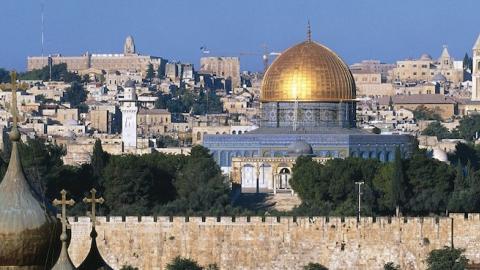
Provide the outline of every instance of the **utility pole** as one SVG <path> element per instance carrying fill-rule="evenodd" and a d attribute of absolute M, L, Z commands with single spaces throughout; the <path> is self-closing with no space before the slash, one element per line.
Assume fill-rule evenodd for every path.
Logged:
<path fill-rule="evenodd" d="M 358 211 L 357 222 L 360 222 L 361 214 L 361 196 L 363 193 L 361 191 L 361 186 L 365 183 L 362 181 L 360 182 L 355 182 L 356 185 L 358 185 Z"/>

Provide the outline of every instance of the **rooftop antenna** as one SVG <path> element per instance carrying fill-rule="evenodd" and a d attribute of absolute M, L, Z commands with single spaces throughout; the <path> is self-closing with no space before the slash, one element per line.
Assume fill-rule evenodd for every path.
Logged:
<path fill-rule="evenodd" d="M 41 2 L 41 55 L 43 58 L 44 54 L 44 6 L 45 4 L 43 0 Z"/>
<path fill-rule="evenodd" d="M 311 27 L 310 20 L 308 20 L 307 27 L 307 38 L 308 42 L 311 42 Z"/>

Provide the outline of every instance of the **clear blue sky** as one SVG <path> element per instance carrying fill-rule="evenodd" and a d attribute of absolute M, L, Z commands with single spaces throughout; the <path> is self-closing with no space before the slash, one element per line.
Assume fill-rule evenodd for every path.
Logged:
<path fill-rule="evenodd" d="M 86 51 L 99 53 L 122 52 L 124 38 L 129 34 L 133 35 L 138 52 L 192 63 L 198 67 L 201 45 L 207 45 L 212 54 L 236 54 L 240 52 L 262 52 L 261 44 L 266 43 L 272 50 L 279 51 L 305 39 L 307 19 L 311 20 L 313 39 L 330 47 L 349 63 L 365 59 L 378 59 L 389 62 L 410 57 L 417 57 L 425 51 L 435 57 L 439 56 L 443 44 L 447 44 L 452 55 L 458 59 L 462 59 L 465 52 L 470 52 L 474 42 L 480 31 L 480 0 L 235 0 L 22 0 L 1 0 L 0 23 L 3 27 L 0 42 L 0 67 L 26 69 L 26 57 L 30 55 L 40 55 L 41 1 L 45 1 L 45 52 L 69 55 L 79 55 Z M 261 56 L 243 56 L 241 60 L 242 70 L 262 70 Z"/>

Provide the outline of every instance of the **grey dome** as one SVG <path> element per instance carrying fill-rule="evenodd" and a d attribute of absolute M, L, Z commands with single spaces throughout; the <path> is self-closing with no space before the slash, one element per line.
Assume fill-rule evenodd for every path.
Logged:
<path fill-rule="evenodd" d="M 288 146 L 288 152 L 289 156 L 296 156 L 309 155 L 313 155 L 313 150 L 310 144 L 302 140 L 297 140 Z"/>
<path fill-rule="evenodd" d="M 432 81 L 437 82 L 446 82 L 447 80 L 447 79 L 443 74 L 439 73 L 437 73 L 432 79 Z"/>
<path fill-rule="evenodd" d="M 428 54 L 425 53 L 421 55 L 420 60 L 432 60 L 432 57 Z"/>
<path fill-rule="evenodd" d="M 125 83 L 125 87 L 130 88 L 134 88 L 135 86 L 135 82 L 132 80 L 127 80 Z"/>

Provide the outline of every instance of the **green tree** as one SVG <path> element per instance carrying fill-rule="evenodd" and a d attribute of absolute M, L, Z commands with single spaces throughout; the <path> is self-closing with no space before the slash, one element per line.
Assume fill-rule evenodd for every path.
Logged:
<path fill-rule="evenodd" d="M 433 121 L 435 122 L 431 122 L 422 132 L 422 135 L 432 136 L 436 136 L 438 140 L 446 139 L 452 137 L 452 135 L 448 130 L 447 128 L 443 126 L 440 122 L 436 121 Z"/>
<path fill-rule="evenodd" d="M 290 182 L 292 187 L 302 200 L 302 204 L 296 210 L 296 214 L 303 215 L 355 215 L 357 207 L 357 194 L 355 181 L 364 181 L 363 194 L 362 212 L 369 214 L 378 210 L 377 201 L 375 197 L 376 193 L 374 189 L 373 180 L 381 164 L 377 159 L 370 159 L 366 160 L 358 158 L 335 159 L 329 160 L 323 165 L 319 164 L 308 157 L 300 157 L 294 166 L 292 178 Z"/>
<path fill-rule="evenodd" d="M 177 194 L 177 199 L 166 208 L 167 214 L 173 211 L 188 214 L 206 214 L 215 215 L 224 214 L 230 203 L 229 197 L 230 189 L 227 183 L 227 179 L 223 175 L 219 167 L 209 153 L 208 149 L 198 145 L 192 147 L 190 155 L 186 157 L 185 164 L 177 172 L 174 184 Z"/>
<path fill-rule="evenodd" d="M 123 265 L 121 269 L 119 270 L 140 270 L 136 267 L 134 267 L 130 265 Z"/>
<path fill-rule="evenodd" d="M 393 174 L 391 184 L 392 203 L 392 207 L 399 209 L 404 204 L 406 199 L 405 196 L 406 189 L 405 186 L 405 180 L 403 164 L 399 146 L 395 151 L 395 157 L 393 167 Z"/>
<path fill-rule="evenodd" d="M 52 81 L 63 81 L 68 83 L 76 81 L 76 82 L 80 82 L 81 80 L 80 76 L 74 73 L 68 71 L 67 64 L 63 63 L 61 64 L 57 64 L 52 66 Z M 37 80 L 48 81 L 50 78 L 50 69 L 47 65 L 41 69 L 34 70 L 24 73 L 20 74 L 20 79 L 25 80 Z"/>
<path fill-rule="evenodd" d="M 393 262 L 389 262 L 384 265 L 384 270 L 400 270 L 400 266 L 399 265 L 395 265 Z"/>
<path fill-rule="evenodd" d="M 468 259 L 463 255 L 464 249 L 458 249 L 451 247 L 446 246 L 441 249 L 432 250 L 429 254 L 426 261 L 427 263 L 427 270 L 447 270 L 445 269 L 454 270 L 465 270 L 468 263 Z"/>
<path fill-rule="evenodd" d="M 154 78 L 155 74 L 153 67 L 153 66 L 150 62 L 147 67 L 146 75 L 146 79 L 150 80 Z"/>
<path fill-rule="evenodd" d="M 449 196 L 453 189 L 453 184 L 455 177 L 455 170 L 447 164 L 434 159 L 428 158 L 425 150 L 418 150 L 406 163 L 405 170 L 409 185 L 409 199 L 407 207 L 409 214 L 426 215 L 433 213 L 444 213 L 447 208 L 448 200 Z"/>
<path fill-rule="evenodd" d="M 95 142 L 91 159 L 91 164 L 93 171 L 93 176 L 97 178 L 100 178 L 103 171 L 108 161 L 109 156 L 108 153 L 104 152 L 102 146 L 101 140 L 98 138 Z"/>
<path fill-rule="evenodd" d="M 77 82 L 72 82 L 70 86 L 70 87 L 67 88 L 65 93 L 64 100 L 70 103 L 71 107 L 78 107 L 81 103 L 85 101 L 87 97 L 87 93 L 84 88 L 83 85 Z"/>
<path fill-rule="evenodd" d="M 106 203 L 107 210 L 112 214 L 121 215 L 148 215 L 152 214 L 154 208 L 169 202 L 175 198 L 175 190 L 172 183 L 175 172 L 178 168 L 179 157 L 169 156 L 159 153 L 154 153 L 149 155 L 137 156 L 133 155 L 117 156 L 111 156 L 102 174 L 102 186 Z"/>
<path fill-rule="evenodd" d="M 469 53 L 465 53 L 463 60 L 463 70 L 466 71 L 470 68 L 470 58 L 468 54 Z"/>
<path fill-rule="evenodd" d="M 310 263 L 302 268 L 304 269 L 302 270 L 328 270 L 328 268 L 318 263 Z"/>
<path fill-rule="evenodd" d="M 419 105 L 413 112 L 415 119 L 420 120 L 435 120 L 440 121 L 441 119 L 441 117 L 436 110 L 428 108 L 427 107 L 423 105 Z"/>
<path fill-rule="evenodd" d="M 10 72 L 3 68 L 0 68 L 0 83 L 9 83 L 11 81 L 10 76 Z"/>
<path fill-rule="evenodd" d="M 375 196 L 378 207 L 378 212 L 375 214 L 390 215 L 393 213 L 396 206 L 393 201 L 392 179 L 395 174 L 394 167 L 394 163 L 387 163 L 381 166 L 374 177 L 372 184 L 375 191 Z"/>
<path fill-rule="evenodd" d="M 195 261 L 187 258 L 182 258 L 178 256 L 179 257 L 174 258 L 174 260 L 166 266 L 166 270 L 200 270 L 204 269 Z"/>
<path fill-rule="evenodd" d="M 474 140 L 477 136 L 477 133 L 480 138 L 480 115 L 469 115 L 471 116 L 466 116 L 462 119 L 460 120 L 459 125 L 457 128 L 460 137 L 466 140 L 470 141 Z"/>

